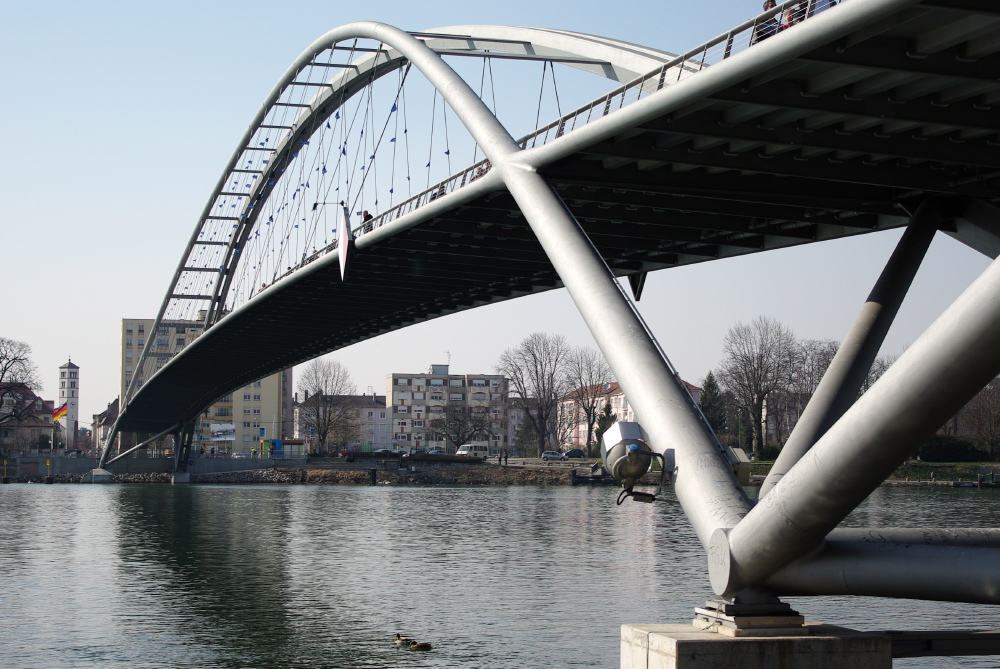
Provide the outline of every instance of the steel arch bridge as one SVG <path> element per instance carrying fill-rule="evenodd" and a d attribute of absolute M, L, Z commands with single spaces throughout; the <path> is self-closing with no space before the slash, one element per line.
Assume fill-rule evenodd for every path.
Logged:
<path fill-rule="evenodd" d="M 707 552 L 713 587 L 722 598 L 755 602 L 774 594 L 850 594 L 1000 603 L 999 529 L 837 530 L 837 525 L 920 443 L 1000 371 L 1000 266 L 992 265 L 860 400 L 856 394 L 933 235 L 940 230 L 994 258 L 1000 251 L 1000 12 L 986 0 L 846 0 L 824 11 L 811 0 L 803 4 L 803 21 L 773 35 L 764 35 L 770 19 L 800 2 L 791 0 L 678 57 L 618 41 L 562 31 L 488 26 L 455 26 L 417 34 L 366 21 L 331 30 L 302 53 L 268 95 L 217 183 L 163 302 L 157 326 L 197 309 L 207 331 L 129 393 L 114 431 L 181 434 L 204 407 L 234 388 L 299 362 L 431 318 L 540 291 L 566 287 L 635 409 L 654 451 L 673 454 L 673 488 Z M 722 451 L 635 308 L 648 271 L 899 227 L 908 228 L 755 502 L 740 488 Z M 313 136 L 371 81 L 403 68 L 417 69 L 455 112 L 489 162 L 472 165 L 359 226 L 341 225 L 338 240 L 305 254 L 263 290 L 235 281 L 278 180 Z M 558 61 L 623 83 L 618 89 L 516 140 L 443 57 L 487 55 Z M 319 54 L 358 56 L 322 82 L 300 79 Z M 261 139 L 269 129 L 283 134 L 273 145 Z M 274 123 L 277 110 L 295 112 L 287 122 Z M 632 297 L 615 280 L 627 276 Z M 149 341 L 143 360 L 156 360 Z"/>

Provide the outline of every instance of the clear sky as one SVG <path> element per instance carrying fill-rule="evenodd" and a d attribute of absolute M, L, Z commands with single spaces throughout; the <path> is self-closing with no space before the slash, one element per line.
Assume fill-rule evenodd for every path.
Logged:
<path fill-rule="evenodd" d="M 0 30 L 0 127 L 4 128 L 5 159 L 0 167 L 0 248 L 5 278 L 0 296 L 0 335 L 30 343 L 44 383 L 43 397 L 56 399 L 58 367 L 70 356 L 81 368 L 81 423 L 106 406 L 118 393 L 121 318 L 154 317 L 196 221 L 231 152 L 263 99 L 292 60 L 316 38 L 331 28 L 356 20 L 379 20 L 412 31 L 457 24 L 495 24 L 551 27 L 603 35 L 673 52 L 688 50 L 760 11 L 756 0 L 706 0 L 699 2 L 626 0 L 610 3 L 569 0 L 482 2 L 260 2 L 255 0 L 199 2 L 41 2 L 5 4 Z M 719 362 L 723 335 L 732 324 L 766 313 L 790 326 L 800 338 L 842 338 L 900 234 L 889 232 L 651 274 L 639 308 L 683 377 L 696 383 Z M 429 364 L 450 362 L 455 373 L 489 372 L 502 350 L 536 330 L 565 334 L 574 344 L 594 343 L 564 291 L 555 291 L 433 321 L 332 354 L 348 366 L 360 390 L 384 391 L 386 373 L 425 370 Z M 941 235 L 935 242 L 884 348 L 885 352 L 900 353 L 986 265 L 988 259 Z"/>

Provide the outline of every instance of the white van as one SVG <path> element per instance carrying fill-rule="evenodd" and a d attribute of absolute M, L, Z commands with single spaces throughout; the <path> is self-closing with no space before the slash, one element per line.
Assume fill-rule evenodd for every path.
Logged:
<path fill-rule="evenodd" d="M 486 460 L 489 457 L 488 446 L 484 445 L 464 444 L 458 448 L 455 455 L 464 455 L 476 457 Z"/>

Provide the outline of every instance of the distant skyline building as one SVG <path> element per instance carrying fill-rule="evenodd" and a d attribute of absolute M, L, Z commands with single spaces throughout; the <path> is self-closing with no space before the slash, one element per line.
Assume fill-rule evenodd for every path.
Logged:
<path fill-rule="evenodd" d="M 65 448 L 73 450 L 77 447 L 79 432 L 80 381 L 79 374 L 80 368 L 70 360 L 59 367 L 59 398 L 55 409 L 64 415 L 57 419 L 65 439 Z M 60 411 L 65 406 L 65 412 Z"/>

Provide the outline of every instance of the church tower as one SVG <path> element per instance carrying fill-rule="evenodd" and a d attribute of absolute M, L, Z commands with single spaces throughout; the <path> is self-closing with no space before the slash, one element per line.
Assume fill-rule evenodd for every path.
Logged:
<path fill-rule="evenodd" d="M 79 367 L 70 360 L 60 367 L 59 392 L 59 398 L 56 410 L 63 415 L 57 419 L 63 431 L 66 449 L 73 449 L 77 447 L 79 424 L 79 399 L 80 395 L 79 372 Z M 61 410 L 65 406 L 65 413 Z"/>

